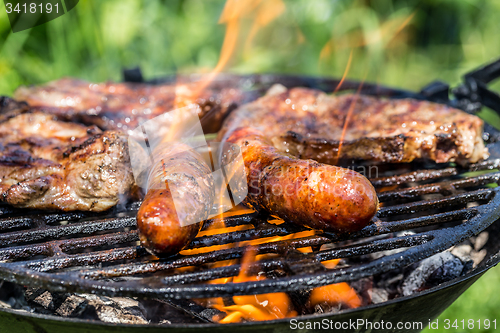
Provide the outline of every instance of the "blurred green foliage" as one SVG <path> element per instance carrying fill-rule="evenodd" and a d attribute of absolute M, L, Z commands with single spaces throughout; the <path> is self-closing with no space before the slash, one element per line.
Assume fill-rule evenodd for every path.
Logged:
<path fill-rule="evenodd" d="M 241 36 L 236 52 L 225 70 L 240 73 L 271 72 L 306 74 L 341 77 L 352 53 L 352 64 L 347 77 L 416 90 L 433 80 L 438 79 L 457 85 L 463 73 L 500 56 L 500 0 L 355 0 L 285 0 L 286 11 L 275 20 L 258 31 L 253 40 L 248 41 L 248 22 L 242 22 Z M 10 95 L 20 84 L 36 84 L 66 76 L 72 76 L 94 81 L 120 80 L 122 68 L 140 66 L 147 79 L 177 72 L 207 72 L 217 64 L 226 26 L 217 23 L 224 6 L 224 0 L 152 0 L 145 1 L 127 0 L 81 0 L 76 8 L 56 20 L 23 32 L 11 33 L 6 13 L 0 9 L 0 95 Z M 451 319 L 499 319 L 500 298 L 495 296 L 500 294 L 500 267 L 489 272 L 440 317 Z M 481 114 L 499 127 L 500 118 L 486 111 Z M 500 81 L 491 87 L 500 92 Z"/>
<path fill-rule="evenodd" d="M 335 0 L 285 0 L 286 11 L 275 20 L 258 32 L 251 46 L 237 52 L 227 70 L 237 72 L 279 72 L 334 76 L 342 76 L 352 49 L 353 59 L 349 77 L 417 90 L 435 78 L 455 84 L 459 82 L 461 74 L 498 56 L 500 52 L 500 38 L 496 37 L 500 27 L 500 1 L 490 0 L 400 0 L 396 1 L 380 0 L 365 1 Z M 147 1 L 125 0 L 81 0 L 77 7 L 62 17 L 27 31 L 12 34 L 5 11 L 0 11 L 0 93 L 9 94 L 20 84 L 39 83 L 69 75 L 96 81 L 119 80 L 122 68 L 140 65 L 147 77 L 157 76 L 173 72 L 209 70 L 216 65 L 225 31 L 224 25 L 218 24 L 218 18 L 224 6 L 224 0 L 151 0 Z M 397 32 L 404 20 L 413 14 L 409 25 Z M 329 42 L 327 49 L 320 60 L 321 52 Z"/>

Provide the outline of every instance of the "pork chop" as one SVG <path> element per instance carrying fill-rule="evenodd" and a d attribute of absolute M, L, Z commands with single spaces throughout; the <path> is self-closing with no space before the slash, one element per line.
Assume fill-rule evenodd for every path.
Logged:
<path fill-rule="evenodd" d="M 489 156 L 482 139 L 483 121 L 478 117 L 445 105 L 410 99 L 385 99 L 356 94 L 329 95 L 318 90 L 303 88 L 287 89 L 281 86 L 272 87 L 267 95 L 251 103 L 244 104 L 230 114 L 224 123 L 219 138 L 223 138 L 225 133 L 237 127 L 252 127 L 266 134 L 278 149 L 304 159 L 312 159 L 325 163 L 336 164 L 339 159 L 356 160 L 366 160 L 390 163 L 410 162 L 416 159 L 432 160 L 438 163 L 455 162 L 462 164 L 477 162 Z"/>
<path fill-rule="evenodd" d="M 81 122 L 88 125 L 95 125 L 104 130 L 122 130 L 127 133 L 146 121 L 171 110 L 181 108 L 191 104 L 198 104 L 200 108 L 199 116 L 206 119 L 202 122 L 205 133 L 215 132 L 219 129 L 224 117 L 244 99 L 244 95 L 240 89 L 220 87 L 203 87 L 196 83 L 154 85 L 137 83 L 94 83 L 72 78 L 63 78 L 43 85 L 26 87 L 22 86 L 15 91 L 14 99 L 27 102 L 30 106 L 37 110 L 56 115 L 61 119 Z"/>
<path fill-rule="evenodd" d="M 60 121 L 53 115 L 31 110 L 23 103 L 19 103 L 3 98 L 0 108 L 0 178 L 0 200 L 15 206 L 42 209 L 104 211 L 117 204 L 121 196 L 129 193 L 134 182 L 130 166 L 126 135 L 117 131 L 102 131 L 95 126 L 88 127 L 77 123 Z"/>

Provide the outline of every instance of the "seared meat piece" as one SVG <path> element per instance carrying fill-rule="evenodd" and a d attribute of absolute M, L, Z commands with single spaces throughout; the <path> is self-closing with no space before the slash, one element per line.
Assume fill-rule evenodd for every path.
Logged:
<path fill-rule="evenodd" d="M 317 90 L 298 88 L 288 90 L 275 86 L 267 95 L 254 102 L 242 106 L 228 117 L 223 126 L 222 133 L 237 127 L 252 127 L 266 134 L 277 148 L 301 158 L 310 158 L 322 162 L 335 164 L 340 159 L 370 160 L 385 162 L 410 162 L 416 159 L 429 159 L 438 163 L 455 162 L 462 164 L 473 163 L 486 158 L 488 154 L 482 139 L 483 121 L 477 117 L 444 105 L 410 99 L 396 100 L 384 99 L 352 94 L 331 96 Z M 347 117 L 348 120 L 341 146 L 342 135 Z"/>
<path fill-rule="evenodd" d="M 62 119 L 82 122 L 89 125 L 96 125 L 104 130 L 132 130 L 145 121 L 156 117 L 163 113 L 195 103 L 199 105 L 201 110 L 200 117 L 204 117 L 203 126 L 205 133 L 216 132 L 227 113 L 235 108 L 236 104 L 243 100 L 243 94 L 241 90 L 234 88 L 213 88 L 209 87 L 202 89 L 198 83 L 153 85 L 133 83 L 114 83 L 110 82 L 97 84 L 70 78 L 64 78 L 41 86 L 18 88 L 14 95 L 15 99 L 28 102 L 30 106 L 47 113 L 55 114 Z"/>
<path fill-rule="evenodd" d="M 103 132 L 96 127 L 87 127 L 79 124 L 55 120 L 55 116 L 37 112 L 26 112 L 21 103 L 18 115 L 4 117 L 0 125 L 0 199 L 14 206 L 42 209 L 80 210 L 103 211 L 117 204 L 121 195 L 128 193 L 134 182 L 130 166 L 126 136 L 116 131 L 107 131 Z M 10 101 L 8 106 L 14 106 L 15 102 Z M 5 110 L 1 109 L 3 115 Z M 13 107 L 10 111 L 15 111 Z"/>

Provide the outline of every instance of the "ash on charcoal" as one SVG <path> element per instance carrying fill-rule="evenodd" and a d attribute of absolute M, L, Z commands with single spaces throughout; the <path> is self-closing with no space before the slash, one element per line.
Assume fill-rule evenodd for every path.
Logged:
<path fill-rule="evenodd" d="M 460 244 L 453 247 L 450 251 L 453 254 L 458 257 L 464 262 L 468 263 L 468 265 L 471 265 L 469 262 L 472 262 L 472 266 L 467 268 L 471 269 L 477 267 L 484 259 L 486 257 L 487 253 L 486 249 L 482 249 L 488 240 L 489 234 L 486 230 L 477 236 L 471 238 Z"/>
<path fill-rule="evenodd" d="M 313 308 L 313 313 L 315 314 L 328 313 L 337 313 L 344 309 L 348 309 L 344 307 L 340 303 L 334 305 L 323 303 L 321 304 L 316 304 Z"/>
<path fill-rule="evenodd" d="M 445 251 L 425 259 L 418 263 L 416 268 L 406 277 L 402 284 L 401 292 L 403 296 L 408 296 L 418 291 L 427 289 L 431 287 L 444 282 L 461 276 L 465 266 L 460 259 L 448 251 Z"/>
<path fill-rule="evenodd" d="M 102 296 L 83 294 L 79 294 L 80 297 L 88 301 L 86 311 L 93 309 L 100 321 L 111 323 L 136 324 L 146 324 L 149 322 L 146 318 L 146 311 L 142 305 L 137 301 L 131 298 L 126 298 L 118 297 L 110 298 Z"/>
<path fill-rule="evenodd" d="M 88 301 L 82 297 L 75 295 L 71 295 L 66 298 L 63 302 L 55 311 L 58 315 L 65 317 L 77 317 L 81 315 L 88 306 Z"/>
<path fill-rule="evenodd" d="M 373 288 L 370 290 L 368 290 L 368 293 L 370 297 L 372 303 L 375 304 L 381 303 L 386 301 L 389 300 L 389 293 L 387 290 L 379 288 Z"/>
<path fill-rule="evenodd" d="M 194 315 L 191 313 L 193 309 L 187 309 L 158 300 L 137 300 L 133 298 L 123 297 L 108 297 L 86 294 L 53 293 L 43 289 L 37 288 L 29 288 L 25 289 L 18 287 L 20 291 L 18 298 L 26 301 L 25 309 L 32 312 L 57 315 L 63 317 L 74 317 L 111 323 L 132 324 L 146 324 L 151 323 L 164 325 L 168 325 L 174 323 L 201 323 L 209 321 L 214 314 L 220 313 L 220 311 L 213 309 L 207 309 L 200 306 L 196 310 L 201 313 Z M 3 288 L 0 288 L 0 297 L 2 294 Z M 0 298 L 0 303 L 3 299 L 4 298 Z"/>

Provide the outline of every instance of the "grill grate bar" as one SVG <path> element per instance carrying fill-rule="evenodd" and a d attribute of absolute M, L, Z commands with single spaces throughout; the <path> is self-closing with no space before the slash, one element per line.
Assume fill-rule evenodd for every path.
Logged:
<path fill-rule="evenodd" d="M 500 168 L 500 159 L 481 162 L 467 167 L 416 162 L 389 170 L 392 166 L 382 167 L 384 177 L 370 179 L 376 187 L 393 186 L 390 190 L 379 193 L 379 199 L 384 205 L 371 225 L 351 235 L 317 234 L 306 237 L 298 232 L 308 230 L 292 224 L 274 224 L 270 216 L 253 212 L 206 221 L 201 230 L 222 226 L 230 227 L 243 226 L 232 231 L 215 235 L 209 234 L 196 238 L 182 255 L 160 260 L 150 255 L 141 247 L 132 245 L 138 240 L 135 217 L 125 215 L 139 209 L 141 202 L 130 203 L 103 213 L 77 212 L 69 213 L 30 211 L 0 205 L 0 261 L 0 275 L 15 282 L 61 291 L 95 292 L 112 296 L 134 296 L 164 298 L 180 298 L 226 296 L 296 290 L 345 281 L 350 281 L 413 263 L 449 247 L 483 230 L 500 216 L 500 188 L 486 188 L 490 183 L 499 183 L 500 173 L 475 176 L 465 174 L 470 171 L 486 171 Z M 241 268 L 240 263 L 212 269 L 210 263 L 241 259 L 247 248 L 242 244 L 252 244 L 262 242 L 254 247 L 258 254 L 267 255 L 264 259 L 250 265 L 249 270 L 257 274 L 262 270 L 269 274 L 270 279 L 239 284 L 199 284 L 210 280 L 237 275 Z M 358 256 L 396 248 L 403 251 L 354 265 L 348 260 L 346 266 L 327 271 L 320 261 Z M 298 78 L 288 82 L 290 86 L 310 84 L 315 87 L 337 86 L 339 81 Z M 407 97 L 416 94 L 385 88 L 371 91 L 376 95 Z M 424 227 L 418 234 L 394 237 L 395 232 Z M 265 76 L 258 76 L 260 83 L 274 84 L 279 77 L 271 76 L 268 83 Z M 264 238 L 284 235 L 301 238 L 275 240 L 271 242 Z M 357 89 L 360 83 L 350 82 L 350 88 Z M 308 247 L 313 251 L 306 253 L 296 250 Z M 31 258 L 38 255 L 47 256 L 41 259 Z M 177 268 L 189 268 L 180 272 Z M 476 206 L 468 208 L 470 202 Z M 61 226 L 65 220 L 71 222 Z"/>
<path fill-rule="evenodd" d="M 88 266 L 106 262 L 111 262 L 126 259 L 134 259 L 146 255 L 145 251 L 141 250 L 136 247 L 126 247 L 124 248 L 80 254 L 63 256 L 55 258 L 43 259 L 37 261 L 29 262 L 26 265 L 29 269 L 40 272 L 50 272 L 76 266 Z"/>
<path fill-rule="evenodd" d="M 474 177 L 465 178 L 457 180 L 444 182 L 433 184 L 422 185 L 409 188 L 399 189 L 391 191 L 382 192 L 378 194 L 379 200 L 384 201 L 393 200 L 403 198 L 411 198 L 418 197 L 419 195 L 439 193 L 445 195 L 453 194 L 459 189 L 490 184 L 493 183 L 498 183 L 500 179 L 500 172 L 495 173 L 491 173 Z"/>
<path fill-rule="evenodd" d="M 52 241 L 40 244 L 33 244 L 21 246 L 16 246 L 4 249 L 0 249 L 0 260 L 8 260 L 13 259 L 17 260 L 22 259 L 29 258 L 36 255 L 44 255 L 48 256 L 63 255 L 58 252 L 63 252 L 67 253 L 71 251 L 83 250 L 92 247 L 107 245 L 113 245 L 137 241 L 139 238 L 136 230 L 128 232 L 121 232 L 110 234 L 73 239 Z"/>
<path fill-rule="evenodd" d="M 212 268 L 208 270 L 203 268 L 201 271 L 170 275 L 163 279 L 164 284 L 173 285 L 181 283 L 189 283 L 204 282 L 216 279 L 235 276 L 240 272 L 241 268 L 240 264 L 237 264 L 220 267 Z M 262 270 L 267 271 L 279 269 L 283 268 L 285 259 L 281 258 L 270 260 L 266 259 L 251 263 L 246 268 L 248 273 L 252 274 L 256 274 Z"/>
<path fill-rule="evenodd" d="M 369 243 L 345 247 L 346 248 L 324 250 L 316 253 L 316 259 L 319 261 L 324 261 L 336 259 L 346 258 L 368 254 L 389 250 L 392 250 L 405 247 L 410 247 L 420 245 L 432 239 L 433 237 L 429 235 L 421 235 L 417 234 L 417 235 L 406 236 L 379 240 L 375 240 Z"/>
<path fill-rule="evenodd" d="M 448 208 L 454 205 L 483 200 L 490 200 L 493 195 L 492 189 L 480 189 L 482 190 L 473 191 L 452 196 L 436 200 L 425 200 L 404 204 L 385 207 L 380 208 L 377 215 L 379 217 L 388 217 L 405 214 L 412 214 L 432 209 L 443 209 Z"/>
<path fill-rule="evenodd" d="M 233 243 L 250 240 L 252 239 L 276 236 L 282 236 L 290 234 L 290 229 L 285 227 L 279 226 L 271 226 L 269 223 L 270 227 L 260 230 L 252 229 L 248 230 L 231 232 L 209 236 L 204 236 L 196 238 L 193 240 L 188 248 L 191 249 L 223 244 Z M 304 227 L 302 230 L 306 230 Z"/>
<path fill-rule="evenodd" d="M 496 159 L 479 162 L 469 166 L 464 171 L 457 167 L 449 167 L 441 169 L 433 169 L 419 170 L 401 174 L 384 177 L 381 177 L 370 179 L 371 183 L 376 187 L 406 184 L 410 182 L 417 182 L 426 181 L 449 177 L 456 176 L 464 172 L 471 171 L 483 171 L 496 169 L 500 168 L 500 159 Z"/>
<path fill-rule="evenodd" d="M 419 245 L 431 239 L 431 237 L 415 235 L 376 241 L 368 244 L 347 247 L 342 249 L 334 249 L 322 251 L 315 254 L 316 261 L 323 261 L 378 252 L 379 251 L 388 250 Z M 240 271 L 241 265 L 230 265 L 227 266 L 180 274 L 176 274 L 168 276 L 163 279 L 164 283 L 170 285 L 192 283 L 197 283 L 222 278 L 236 276 Z M 274 270 L 279 268 L 283 269 L 286 264 L 286 259 L 282 257 L 275 259 L 267 259 L 252 263 L 247 268 L 249 272 L 256 274 L 260 271 Z"/>
<path fill-rule="evenodd" d="M 6 231 L 11 229 L 22 228 L 26 229 L 27 228 L 31 227 L 33 224 L 33 219 L 28 217 L 8 217 L 10 218 L 5 218 L 0 220 L 0 231 Z"/>
<path fill-rule="evenodd" d="M 136 226 L 136 222 L 135 217 L 118 217 L 106 219 L 87 221 L 76 224 L 63 225 L 52 227 L 45 227 L 37 229 L 33 229 L 0 234 L 0 246 L 12 245 L 14 243 L 24 243 L 46 239 L 56 239 L 61 237 L 79 234 L 91 234 L 96 232 Z"/>
<path fill-rule="evenodd" d="M 203 225 L 201 230 L 204 231 L 216 225 L 228 227 L 233 227 L 249 223 L 253 221 L 259 214 L 254 211 L 250 213 L 234 216 L 227 217 L 223 219 L 219 218 L 216 218 L 205 221 Z"/>
<path fill-rule="evenodd" d="M 163 271 L 186 266 L 196 266 L 205 264 L 211 262 L 234 259 L 238 259 L 242 257 L 247 247 L 232 247 L 234 248 L 225 249 L 194 255 L 172 259 L 171 261 L 158 261 L 146 263 L 133 263 L 125 265 L 121 265 L 100 270 L 82 272 L 82 276 L 86 278 L 106 278 L 130 275 L 152 273 L 158 271 Z M 329 238 L 317 236 L 306 237 L 290 240 L 285 240 L 255 245 L 257 254 L 278 253 L 283 253 L 291 249 L 313 246 L 320 246 L 329 242 Z"/>
<path fill-rule="evenodd" d="M 90 247 L 95 247 L 105 245 L 113 245 L 118 244 L 138 241 L 139 239 L 137 230 L 133 230 L 126 232 L 121 232 L 110 234 L 95 236 L 66 240 L 68 241 L 62 241 L 60 248 L 66 253 L 79 250 L 86 249 Z"/>
<path fill-rule="evenodd" d="M 470 208 L 424 216 L 389 222 L 381 221 L 375 221 L 375 223 L 369 225 L 358 232 L 347 235 L 328 234 L 327 237 L 329 237 L 331 241 L 336 241 L 351 240 L 391 233 L 408 230 L 410 229 L 424 227 L 432 225 L 471 218 L 477 214 L 476 208 L 472 207 Z"/>

